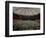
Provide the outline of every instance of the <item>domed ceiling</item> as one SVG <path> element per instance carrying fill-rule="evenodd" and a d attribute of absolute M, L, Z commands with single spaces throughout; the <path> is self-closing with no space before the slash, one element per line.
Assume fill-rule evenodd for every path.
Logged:
<path fill-rule="evenodd" d="M 28 14 L 28 16 L 32 15 L 36 15 L 40 13 L 40 8 L 34 8 L 22 7 L 13 7 L 13 12 L 14 14 L 25 15 L 27 16 Z"/>

